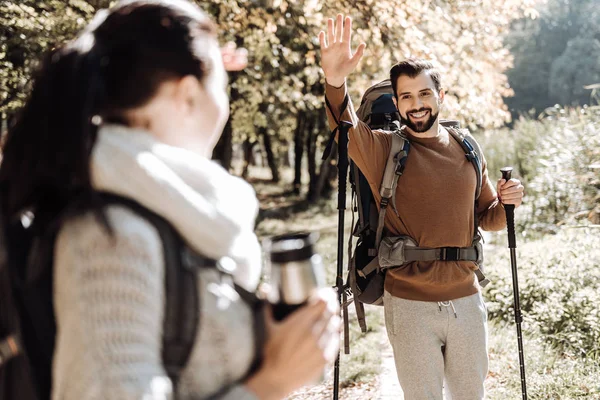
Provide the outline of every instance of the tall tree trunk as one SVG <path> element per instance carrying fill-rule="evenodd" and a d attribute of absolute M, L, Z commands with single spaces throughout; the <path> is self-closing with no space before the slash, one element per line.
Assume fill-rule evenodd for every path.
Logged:
<path fill-rule="evenodd" d="M 259 132 L 260 136 L 262 136 L 265 149 L 267 157 L 267 161 L 271 171 L 272 175 L 272 182 L 278 183 L 280 180 L 280 176 L 278 167 L 272 147 L 272 144 L 270 136 L 267 131 L 267 127 L 260 127 Z"/>
<path fill-rule="evenodd" d="M 321 157 L 316 152 L 316 140 L 320 128 L 319 123 L 320 116 L 318 112 L 312 112 L 307 129 L 306 145 L 307 151 L 309 182 L 309 188 L 307 198 L 310 198 L 314 196 L 314 192 L 316 188 L 318 179 L 317 170 L 317 157 Z"/>
<path fill-rule="evenodd" d="M 111 0 L 87 0 L 87 3 L 93 6 L 95 10 L 98 10 L 103 8 L 107 8 L 110 6 Z"/>
<path fill-rule="evenodd" d="M 219 161 L 222 166 L 229 171 L 231 170 L 233 150 L 232 146 L 233 136 L 231 121 L 231 117 L 227 123 L 219 140 L 213 151 L 212 159 Z"/>
<path fill-rule="evenodd" d="M 5 114 L 7 129 L 11 129 L 14 125 L 16 122 L 17 117 L 17 113 L 16 112 L 12 114 Z"/>
<path fill-rule="evenodd" d="M 250 140 L 250 138 L 247 138 L 244 143 L 243 146 L 244 159 L 242 172 L 240 176 L 244 179 L 248 178 L 249 168 L 250 165 L 255 165 L 254 155 L 253 150 L 257 142 L 254 140 Z"/>
<path fill-rule="evenodd" d="M 337 166 L 337 144 L 336 146 L 336 159 L 329 164 L 329 166 L 325 171 L 327 175 L 324 183 L 321 188 L 320 195 L 322 198 L 326 198 L 330 197 L 332 193 L 333 193 L 337 186 L 338 169 Z"/>
<path fill-rule="evenodd" d="M 293 193 L 298 195 L 301 191 L 302 163 L 304 152 L 304 140 L 303 140 L 305 129 L 305 111 L 299 111 L 297 119 L 297 124 L 294 137 L 294 172 Z"/>
<path fill-rule="evenodd" d="M 332 192 L 334 188 L 334 184 L 337 174 L 337 143 L 333 142 L 331 153 L 328 159 L 322 161 L 319 170 L 319 174 L 314 173 L 311 177 L 311 180 L 307 197 L 308 201 L 315 201 L 323 197 L 328 197 Z M 327 124 L 324 117 L 325 113 L 322 111 L 316 114 L 314 133 L 315 131 L 315 139 L 312 140 L 312 144 L 306 143 L 313 146 L 311 157 L 315 165 L 315 171 L 317 157 L 321 158 L 321 154 L 316 152 L 316 136 L 322 131 L 326 133 L 329 140 L 329 131 L 327 131 Z"/>
<path fill-rule="evenodd" d="M 327 164 L 323 172 L 326 174 L 324 182 L 320 187 L 318 192 L 320 197 L 329 197 L 335 189 L 337 180 L 338 172 L 337 166 L 339 161 L 337 159 L 338 155 L 338 151 L 337 142 L 334 141 L 332 155 L 330 158 L 331 162 Z M 328 138 L 330 137 L 330 133 L 327 122 L 324 117 L 321 121 L 322 125 L 322 129 L 327 129 L 326 133 Z M 325 115 L 324 111 L 321 115 Z"/>
<path fill-rule="evenodd" d="M 337 170 L 337 153 L 338 149 L 336 143 L 333 143 L 332 149 L 330 157 L 322 162 L 319 171 L 319 173 L 315 189 L 312 194 L 308 199 L 312 202 L 324 197 L 329 196 L 333 190 L 332 177 L 335 178 Z"/>
<path fill-rule="evenodd" d="M 5 126 L 5 115 L 4 113 L 0 113 L 0 161 L 1 159 L 1 155 L 4 143 L 6 131 L 7 131 L 7 126 Z"/>

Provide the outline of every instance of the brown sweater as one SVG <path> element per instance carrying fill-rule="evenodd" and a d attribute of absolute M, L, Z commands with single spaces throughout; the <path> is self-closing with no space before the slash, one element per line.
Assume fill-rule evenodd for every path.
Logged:
<path fill-rule="evenodd" d="M 466 158 L 462 147 L 445 129 L 439 136 L 432 138 L 419 138 L 408 134 L 411 146 L 404 173 L 399 181 L 396 196 L 396 205 L 399 217 L 390 208 L 386 214 L 385 227 L 391 235 L 409 235 L 422 247 L 467 247 L 471 245 L 474 233 L 474 198 L 476 187 L 476 171 Z M 477 267 L 473 261 L 433 261 L 429 262 L 414 262 L 388 271 L 384 288 L 395 296 L 400 298 L 423 301 L 444 301 L 472 295 L 480 289 L 474 271 Z M 349 156 L 365 176 L 378 205 L 381 199 L 379 190 L 391 145 L 391 136 L 383 131 L 373 130 L 357 118 L 351 100 L 340 120 L 352 121 L 354 127 L 349 132 Z M 506 223 L 504 209 L 498 201 L 494 186 L 488 177 L 485 159 L 483 159 L 483 179 L 478 211 L 479 225 L 483 230 L 494 231 L 503 229 Z M 336 88 L 326 84 L 326 96 L 338 118 L 347 87 Z M 327 110 L 330 128 L 335 128 L 336 123 L 331 113 Z"/>

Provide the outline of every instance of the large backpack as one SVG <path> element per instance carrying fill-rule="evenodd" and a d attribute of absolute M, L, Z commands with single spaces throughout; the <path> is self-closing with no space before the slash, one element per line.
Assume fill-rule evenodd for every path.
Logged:
<path fill-rule="evenodd" d="M 61 224 L 71 212 L 66 214 L 50 226 L 38 226 L 32 215 L 24 214 L 20 221 L 0 221 L 0 400 L 18 399 L 23 400 L 49 400 L 51 393 L 51 368 L 54 349 L 56 330 L 53 307 L 53 263 L 54 243 Z M 186 245 L 181 237 L 166 220 L 130 199 L 104 193 L 100 197 L 104 206 L 115 204 L 125 206 L 144 218 L 156 228 L 162 241 L 165 264 L 165 308 L 163 328 L 162 361 L 166 371 L 175 386 L 181 369 L 186 365 L 194 343 L 199 322 L 199 303 L 197 289 L 197 273 L 199 268 L 216 268 L 226 275 L 226 270 L 220 268 L 218 262 L 197 254 Z M 254 308 L 255 314 L 260 313 L 259 301 L 256 297 L 236 285 L 236 289 L 244 300 Z M 256 339 L 262 340 L 257 329 Z"/>
<path fill-rule="evenodd" d="M 358 218 L 353 225 L 349 246 L 349 262 L 348 275 L 345 288 L 352 293 L 360 327 L 363 332 L 367 331 L 363 304 L 382 305 L 386 269 L 402 265 L 385 259 L 402 247 L 406 258 L 405 262 L 424 260 L 472 260 L 478 264 L 480 268 L 476 272 L 480 285 L 485 287 L 489 282 L 483 274 L 483 255 L 477 217 L 475 216 L 475 234 L 471 248 L 450 248 L 428 249 L 417 247 L 416 242 L 408 237 L 385 238 L 384 221 L 389 204 L 395 209 L 395 196 L 397 185 L 401 183 L 401 177 L 410 152 L 410 142 L 403 133 L 397 109 L 393 102 L 393 90 L 389 79 L 372 86 L 363 95 L 357 116 L 371 128 L 385 131 L 392 136 L 392 143 L 380 189 L 381 201 L 379 211 L 367 180 L 358 167 L 351 160 L 350 165 L 350 181 L 352 189 L 353 219 L 354 211 L 358 211 Z M 481 151 L 477 143 L 467 130 L 461 129 L 458 121 L 448 120 L 440 120 L 441 125 L 445 127 L 462 147 L 468 160 L 473 164 L 477 174 L 477 188 L 474 197 L 474 210 L 476 210 L 482 183 L 482 168 Z M 347 307 L 350 302 L 344 302 L 344 318 L 347 322 Z M 345 351 L 350 352 L 346 334 Z M 355 247 L 352 244 L 352 236 L 357 238 Z M 386 254 L 379 254 L 387 249 L 391 250 Z"/>

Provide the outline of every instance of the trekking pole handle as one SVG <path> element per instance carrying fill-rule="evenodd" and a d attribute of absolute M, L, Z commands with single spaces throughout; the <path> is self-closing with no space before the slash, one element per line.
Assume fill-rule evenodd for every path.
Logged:
<path fill-rule="evenodd" d="M 502 174 L 502 178 L 506 180 L 507 181 L 511 179 L 511 177 L 513 169 L 512 167 L 503 167 L 505 168 L 501 168 L 500 170 Z"/>
<path fill-rule="evenodd" d="M 509 248 L 516 249 L 516 242 L 514 220 L 514 209 L 516 207 L 512 204 L 503 204 L 505 211 L 506 215 L 508 236 Z M 511 179 L 513 168 L 511 167 L 505 167 L 500 169 L 502 175 L 502 179 L 507 181 Z"/>

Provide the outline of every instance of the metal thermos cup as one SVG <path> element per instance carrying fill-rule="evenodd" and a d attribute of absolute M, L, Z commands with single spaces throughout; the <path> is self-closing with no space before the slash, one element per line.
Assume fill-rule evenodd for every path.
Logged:
<path fill-rule="evenodd" d="M 282 320 L 289 314 L 304 304 L 314 290 L 324 286 L 325 281 L 322 257 L 316 252 L 315 247 L 318 236 L 316 233 L 300 232 L 272 237 L 265 242 L 269 271 L 268 276 L 270 289 L 266 297 L 273 305 L 274 317 L 278 320 Z"/>

